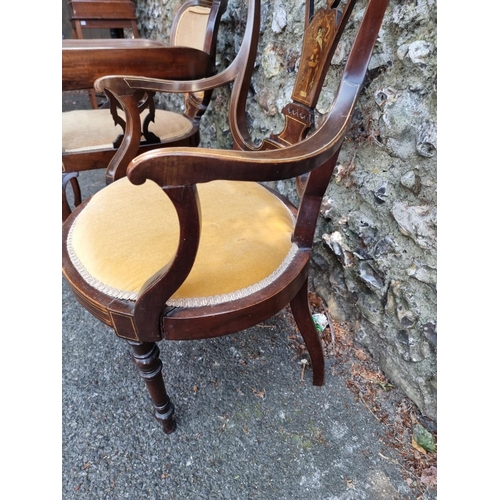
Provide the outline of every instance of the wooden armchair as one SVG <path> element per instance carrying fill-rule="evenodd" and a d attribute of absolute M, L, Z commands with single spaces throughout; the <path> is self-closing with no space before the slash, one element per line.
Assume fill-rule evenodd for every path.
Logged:
<path fill-rule="evenodd" d="M 146 384 L 152 399 L 156 417 L 167 434 L 175 430 L 174 407 L 166 392 L 157 341 L 199 339 L 229 334 L 251 327 L 272 316 L 289 304 L 311 358 L 313 385 L 322 385 L 324 380 L 324 358 L 321 344 L 311 316 L 308 301 L 308 270 L 314 232 L 322 198 L 328 184 L 355 107 L 384 15 L 389 0 L 369 0 L 331 108 L 318 127 L 314 128 L 314 109 L 330 61 L 356 0 L 348 0 L 343 13 L 338 10 L 339 0 L 331 0 L 313 15 L 313 2 L 307 2 L 302 58 L 290 104 L 285 107 L 286 124 L 282 133 L 272 136 L 258 147 L 250 143 L 244 113 L 256 43 L 248 29 L 258 29 L 259 3 L 249 1 L 247 29 L 240 52 L 227 71 L 234 77 L 230 108 L 230 125 L 235 138 L 235 150 L 172 148 L 147 152 L 129 161 L 124 153 L 126 170 L 118 160 L 113 171 L 116 180 L 77 208 L 63 225 L 63 271 L 77 298 L 84 307 L 131 345 L 133 360 Z M 96 81 L 96 88 L 111 91 L 122 104 L 127 115 L 126 139 L 133 147 L 139 133 L 139 115 L 130 98 L 136 89 L 160 91 L 192 91 L 212 88 L 221 75 L 196 82 L 175 82 L 133 77 L 109 77 Z M 301 198 L 299 208 L 260 182 L 301 177 L 298 187 Z"/>
<path fill-rule="evenodd" d="M 227 8 L 227 0 L 187 0 L 177 12 L 172 28 L 170 45 L 144 39 L 72 40 L 63 40 L 62 63 L 63 91 L 91 89 L 96 79 L 109 74 L 136 75 L 175 80 L 202 78 L 215 73 L 216 43 L 220 19 Z M 62 166 L 63 174 L 62 197 L 62 220 L 66 218 L 72 210 L 66 191 L 70 185 L 73 189 L 74 207 L 81 202 L 77 176 L 79 171 L 106 168 L 117 151 L 122 139 L 125 125 L 123 113 L 113 95 L 107 94 L 110 98 L 110 109 L 75 110 L 62 113 Z M 142 139 L 137 147 L 136 154 L 155 148 L 177 146 L 197 146 L 200 140 L 199 122 L 211 100 L 212 90 L 185 94 L 185 108 L 184 112 L 155 109 L 152 92 L 138 92 L 136 97 L 140 106 L 142 125 L 141 131 Z M 116 3 L 116 0 L 108 0 L 102 4 Z M 81 6 L 90 2 L 77 2 Z"/>

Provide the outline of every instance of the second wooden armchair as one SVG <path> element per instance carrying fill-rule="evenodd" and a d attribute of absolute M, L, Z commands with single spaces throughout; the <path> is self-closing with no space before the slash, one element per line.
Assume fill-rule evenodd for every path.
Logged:
<path fill-rule="evenodd" d="M 111 74 L 147 76 L 176 80 L 200 78 L 213 75 L 215 71 L 217 36 L 221 18 L 227 8 L 227 0 L 187 0 L 178 11 L 173 22 L 169 45 L 145 39 L 63 40 L 63 91 L 68 91 L 92 88 L 95 80 L 102 76 Z M 68 182 L 73 188 L 74 206 L 81 202 L 76 177 L 80 171 L 106 168 L 118 149 L 124 129 L 124 115 L 113 96 L 108 94 L 111 109 L 72 110 L 62 113 L 62 164 L 63 174 L 62 197 L 62 220 L 70 214 L 71 208 L 67 195 Z M 185 111 L 156 109 L 151 93 L 139 91 L 137 96 L 141 103 L 141 140 L 134 154 L 161 147 L 184 146 L 198 146 L 200 139 L 199 122 L 211 100 L 212 90 L 193 93 L 185 93 Z M 93 2 L 80 2 L 85 5 Z"/>
<path fill-rule="evenodd" d="M 348 0 L 341 13 L 338 0 L 331 0 L 314 14 L 312 2 L 307 1 L 302 56 L 291 101 L 283 110 L 286 120 L 283 132 L 272 136 L 258 146 L 250 143 L 245 117 L 245 103 L 255 56 L 260 4 L 258 0 L 250 0 L 248 7 L 247 30 L 238 56 L 225 74 L 197 82 L 172 82 L 143 78 L 113 77 L 100 79 L 95 88 L 110 90 L 122 104 L 127 115 L 126 142 L 134 149 L 140 134 L 140 119 L 133 97 L 137 89 L 155 91 L 193 91 L 209 89 L 229 74 L 234 79 L 230 107 L 230 124 L 235 140 L 235 150 L 180 148 L 151 151 L 134 158 L 125 151 L 112 168 L 114 182 L 76 209 L 63 226 L 63 271 L 77 298 L 84 307 L 131 345 L 133 361 L 146 384 L 152 399 L 155 415 L 167 434 L 175 430 L 174 407 L 166 392 L 157 340 L 187 340 L 215 337 L 243 330 L 272 316 L 289 304 L 311 358 L 313 385 L 322 385 L 324 381 L 324 359 L 321 343 L 310 313 L 308 298 L 308 271 L 314 233 L 321 202 L 334 168 L 359 95 L 387 5 L 389 0 L 369 0 L 341 78 L 332 107 L 317 128 L 314 124 L 315 108 L 329 64 L 356 0 Z M 261 182 L 300 177 L 298 208 Z"/>

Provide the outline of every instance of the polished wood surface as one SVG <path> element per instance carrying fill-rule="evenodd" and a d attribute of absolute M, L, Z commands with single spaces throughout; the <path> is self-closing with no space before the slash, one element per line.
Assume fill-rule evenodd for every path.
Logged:
<path fill-rule="evenodd" d="M 125 138 L 108 171 L 111 182 L 125 174 L 134 185 L 150 180 L 158 184 L 173 203 L 181 226 L 179 245 L 174 259 L 145 283 L 136 302 L 111 298 L 84 281 L 69 259 L 65 243 L 73 221 L 86 206 L 83 202 L 63 225 L 63 271 L 79 302 L 96 317 L 112 328 L 118 336 L 132 343 L 152 360 L 153 371 L 159 370 L 153 346 L 159 340 L 183 340 L 209 338 L 233 333 L 255 325 L 277 313 L 288 304 L 306 344 L 311 359 L 313 385 L 323 385 L 325 373 L 323 352 L 308 304 L 308 270 L 313 244 L 313 238 L 322 198 L 328 185 L 355 108 L 389 0 L 369 0 L 340 81 L 332 107 L 319 126 L 310 121 L 304 123 L 312 132 L 305 137 L 303 122 L 299 127 L 286 123 L 283 131 L 263 145 L 252 145 L 246 126 L 245 105 L 256 54 L 260 13 L 260 0 L 250 0 L 245 35 L 237 57 L 226 71 L 207 79 L 188 82 L 178 82 L 138 77 L 104 77 L 96 82 L 96 89 L 104 89 L 112 93 L 121 104 L 127 115 Z M 292 239 L 299 249 L 284 272 L 266 287 L 246 297 L 212 306 L 166 308 L 166 302 L 189 274 L 198 248 L 202 218 L 196 185 L 218 179 L 262 182 L 294 178 L 301 177 L 300 202 L 298 208 L 285 201 L 297 218 Z M 132 97 L 135 91 L 189 92 L 213 88 L 226 78 L 232 80 L 230 127 L 236 142 L 233 150 L 226 150 L 186 147 L 149 151 L 136 157 L 129 152 L 136 149 L 140 127 L 138 113 Z M 298 73 L 298 82 L 292 95 L 292 104 L 312 112 L 323 84 L 321 80 L 356 0 L 349 0 L 335 16 L 333 43 L 320 46 L 331 56 L 320 55 L 317 60 L 320 64 L 311 76 L 306 65 Z M 174 430 L 173 408 L 161 377 L 156 376 L 146 382 L 153 401 L 158 420 L 167 434 Z M 324 26 L 319 16 L 324 16 L 324 11 L 313 12 L 311 3 L 307 3 L 303 54 L 312 54 L 307 26 Z M 326 4 L 329 11 L 339 8 L 338 0 L 331 0 Z M 303 88 L 307 89 L 305 97 L 300 93 Z M 309 83 L 304 87 L 304 77 Z"/>
<path fill-rule="evenodd" d="M 140 75 L 154 78 L 183 79 L 197 79 L 202 78 L 208 73 L 210 57 L 206 52 L 197 49 L 185 47 L 170 47 L 158 42 L 141 39 L 110 39 L 108 40 L 62 40 L 62 90 L 67 91 L 84 89 L 93 87 L 95 80 L 106 75 Z"/>
<path fill-rule="evenodd" d="M 69 0 L 70 12 L 71 19 L 86 20 L 93 19 L 97 20 L 118 19 L 126 19 L 131 20 L 136 19 L 134 3 L 130 0 Z"/>

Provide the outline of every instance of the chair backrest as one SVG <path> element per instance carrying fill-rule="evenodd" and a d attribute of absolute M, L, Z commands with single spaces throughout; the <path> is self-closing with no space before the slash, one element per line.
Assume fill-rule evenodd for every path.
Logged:
<path fill-rule="evenodd" d="M 210 68 L 209 72 L 212 76 L 215 72 L 217 36 L 221 18 L 226 10 L 228 0 L 187 0 L 179 9 L 174 19 L 170 39 L 170 46 L 183 46 L 195 48 L 206 52 L 210 57 Z M 185 114 L 191 118 L 198 121 L 206 110 L 212 95 L 212 91 L 189 93 L 185 94 Z"/>
<path fill-rule="evenodd" d="M 305 19 L 301 58 L 292 93 L 292 101 L 283 108 L 282 112 L 285 117 L 285 124 L 280 134 L 272 134 L 257 146 L 250 140 L 242 100 L 234 103 L 235 112 L 230 114 L 231 128 L 235 141 L 232 149 L 245 151 L 278 153 L 267 158 L 268 164 L 282 163 L 282 172 L 276 164 L 277 175 L 267 175 L 260 181 L 270 181 L 294 177 L 293 171 L 305 171 L 296 177 L 297 192 L 300 200 L 293 240 L 300 246 L 311 248 L 322 198 L 327 188 L 341 149 L 344 137 L 364 82 L 369 63 L 389 0 L 369 0 L 346 62 L 331 108 L 322 118 L 319 127 L 315 127 L 315 115 L 319 114 L 316 108 L 330 64 L 357 0 L 347 0 L 344 4 L 339 0 L 326 0 L 326 6 L 314 11 L 314 0 L 306 0 Z M 241 91 L 247 94 L 251 82 L 248 78 L 243 83 Z"/>
<path fill-rule="evenodd" d="M 347 0 L 342 6 L 342 11 L 338 8 L 341 0 L 325 0 L 327 5 L 314 12 L 314 0 L 307 0 L 305 8 L 305 21 L 300 62 L 291 97 L 292 101 L 281 110 L 285 118 L 284 129 L 278 134 L 272 134 L 257 147 L 251 141 L 248 133 L 246 121 L 241 119 L 244 115 L 241 102 L 230 117 L 231 121 L 230 125 L 235 139 L 234 148 L 242 150 L 267 150 L 285 147 L 302 141 L 315 126 L 316 106 L 332 59 L 347 23 L 357 0 Z M 243 94 L 248 93 L 250 81 L 246 80 L 241 90 Z"/>
<path fill-rule="evenodd" d="M 170 42 L 171 46 L 190 46 L 201 50 L 205 50 L 205 34 L 210 14 L 211 7 L 210 2 L 203 2 L 203 4 L 195 0 L 190 0 L 182 5 L 176 15 L 172 27 Z M 209 50 L 204 51 L 209 52 Z"/>
<path fill-rule="evenodd" d="M 70 20 L 72 27 L 74 39 L 83 39 L 84 35 L 83 30 L 94 29 L 100 29 L 121 30 L 119 37 L 123 37 L 123 29 L 127 28 L 132 30 L 133 37 L 139 37 L 135 10 L 135 6 L 131 0 L 69 0 L 68 4 Z"/>
<path fill-rule="evenodd" d="M 319 114 L 316 108 L 330 64 L 357 0 L 347 0 L 339 10 L 340 0 L 326 0 L 326 5 L 315 12 L 314 5 L 314 0 L 307 0 L 305 7 L 305 19 L 300 62 L 291 97 L 291 102 L 284 106 L 282 110 L 285 120 L 283 130 L 278 134 L 272 134 L 257 147 L 250 140 L 247 128 L 246 121 L 240 119 L 243 115 L 242 110 L 237 110 L 236 119 L 232 122 L 231 127 L 234 132 L 235 142 L 233 148 L 243 150 L 268 150 L 284 148 L 300 142 L 314 129 L 316 116 Z M 307 179 L 307 174 L 297 178 L 297 189 L 299 196 L 303 193 Z M 249 79 L 247 80 L 243 92 L 248 92 Z"/>

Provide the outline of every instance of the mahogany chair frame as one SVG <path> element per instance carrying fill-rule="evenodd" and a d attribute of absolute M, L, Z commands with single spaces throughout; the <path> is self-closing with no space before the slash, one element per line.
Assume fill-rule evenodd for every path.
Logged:
<path fill-rule="evenodd" d="M 107 39 L 63 40 L 62 61 L 62 91 L 82 90 L 93 88 L 95 81 L 99 78 L 110 74 L 133 75 L 172 80 L 190 80 L 204 78 L 215 74 L 217 37 L 221 18 L 227 7 L 228 0 L 187 0 L 179 9 L 174 20 L 171 36 L 173 40 L 181 16 L 187 9 L 198 6 L 210 8 L 205 37 L 203 50 L 187 47 L 168 45 L 159 42 L 143 39 Z M 199 123 L 211 100 L 212 89 L 193 93 L 185 92 L 185 109 L 184 114 L 192 123 L 192 130 L 170 141 L 162 142 L 148 130 L 148 125 L 155 120 L 155 105 L 152 92 L 138 92 L 136 98 L 141 104 L 140 111 L 150 109 L 141 126 L 141 138 L 134 153 L 136 155 L 151 149 L 180 146 L 197 146 L 200 141 Z M 124 134 L 119 134 L 114 143 L 113 148 L 97 149 L 62 153 L 62 221 L 72 212 L 67 195 L 67 188 L 71 185 L 75 206 L 82 202 L 77 179 L 79 171 L 98 169 L 106 169 L 118 150 Z M 112 94 L 103 89 L 109 99 L 111 119 L 125 130 L 125 120 L 118 115 L 119 103 Z"/>
<path fill-rule="evenodd" d="M 131 345 L 133 360 L 146 384 L 152 398 L 156 417 L 166 434 L 175 430 L 174 407 L 166 392 L 157 342 L 161 340 L 182 340 L 208 338 L 234 333 L 255 325 L 273 316 L 289 304 L 311 358 L 314 385 L 322 385 L 324 381 L 324 355 L 317 331 L 312 320 L 308 300 L 308 271 L 314 233 L 322 199 L 335 165 L 358 98 L 361 92 L 368 65 L 389 0 L 369 0 L 344 70 L 333 105 L 317 129 L 311 118 L 326 72 L 321 71 L 307 81 L 308 92 L 301 94 L 301 78 L 305 73 L 300 70 L 283 132 L 256 146 L 250 142 L 244 112 L 255 54 L 260 2 L 249 1 L 247 29 L 239 54 L 227 71 L 234 80 L 230 108 L 230 121 L 235 140 L 235 149 L 175 148 L 148 152 L 134 158 L 127 148 L 134 150 L 140 131 L 137 108 L 133 97 L 136 90 L 189 92 L 213 88 L 225 75 L 218 75 L 202 81 L 176 82 L 134 77 L 106 77 L 96 81 L 96 90 L 108 89 L 122 104 L 127 114 L 127 124 L 122 156 L 117 155 L 110 173 L 116 178 L 126 175 L 131 182 L 138 185 L 149 179 L 157 183 L 175 206 L 180 226 L 179 245 L 174 259 L 145 283 L 136 301 L 113 299 L 87 284 L 73 267 L 63 243 L 63 264 L 64 273 L 78 300 L 85 308 Z M 196 185 L 219 179 L 233 181 L 266 182 L 302 177 L 298 190 L 301 196 L 299 207 L 289 206 L 297 218 L 292 240 L 300 249 L 286 271 L 269 286 L 244 298 L 212 306 L 166 308 L 166 302 L 188 276 L 195 259 L 200 236 L 201 216 Z M 356 0 L 349 0 L 342 14 L 335 10 L 340 2 L 335 0 L 313 15 L 313 2 L 307 2 L 303 58 L 313 54 L 309 36 L 318 26 L 335 26 L 335 36 L 321 56 L 327 65 L 334 52 L 340 33 L 345 25 Z M 63 242 L 75 218 L 85 207 L 85 201 L 63 226 Z M 333 22 L 329 12 L 334 10 L 336 17 Z"/>

